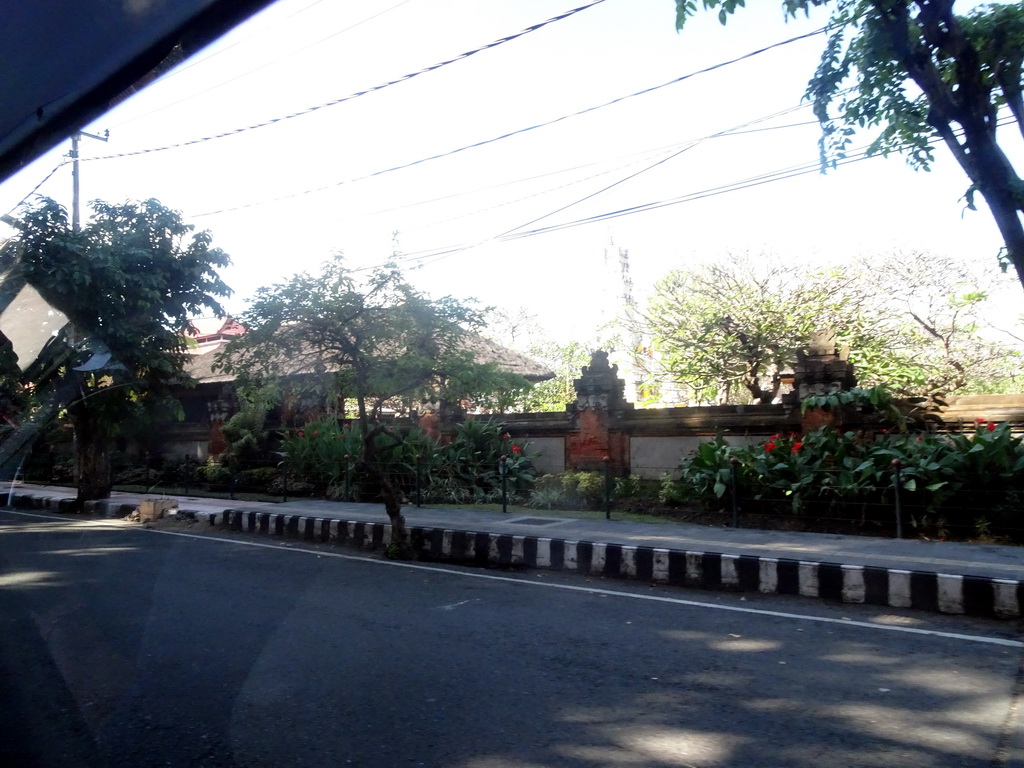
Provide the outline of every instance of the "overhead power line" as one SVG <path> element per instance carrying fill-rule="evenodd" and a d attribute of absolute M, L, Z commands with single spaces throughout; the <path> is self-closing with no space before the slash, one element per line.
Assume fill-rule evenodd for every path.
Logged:
<path fill-rule="evenodd" d="M 493 137 L 364 175 L 321 186 L 262 200 L 195 214 L 193 218 L 209 216 L 260 206 L 330 190 L 344 185 L 366 180 L 458 154 L 465 151 L 489 145 L 512 137 L 543 128 L 611 106 L 638 97 L 751 58 L 807 38 L 822 34 L 826 28 L 822 27 L 814 31 L 793 37 L 683 75 L 661 84 L 645 88 L 617 98 L 545 121 L 503 133 Z"/>
<path fill-rule="evenodd" d="M 547 233 L 649 211 L 750 188 L 807 174 L 820 172 L 820 161 L 815 160 L 802 165 L 769 172 L 739 181 L 664 200 L 648 202 L 575 220 L 502 236 L 501 241 L 507 241 Z M 875 155 L 867 155 L 866 149 L 836 162 L 837 166 L 850 164 L 875 157 Z"/>
<path fill-rule="evenodd" d="M 819 159 L 786 168 L 773 170 L 742 180 L 690 193 L 673 198 L 645 203 L 574 220 L 522 232 L 511 231 L 473 243 L 441 247 L 405 255 L 403 261 L 419 262 L 419 267 L 435 263 L 456 254 L 461 253 L 491 242 L 504 242 L 568 229 L 703 199 L 731 192 L 739 191 L 821 171 L 821 163 Z M 859 148 L 852 154 L 837 161 L 835 165 L 840 166 L 884 156 L 880 154 L 868 154 L 868 145 Z M 999 119 L 998 126 L 1015 123 L 1013 117 Z"/>
<path fill-rule="evenodd" d="M 645 167 L 634 172 L 581 198 L 523 224 L 513 228 L 497 236 L 499 240 L 512 235 L 519 230 L 550 217 L 604 193 L 653 169 L 658 167 L 709 140 L 723 137 L 740 130 L 794 111 L 803 105 L 799 105 L 776 113 L 749 121 L 733 128 L 723 130 L 698 139 L 691 142 L 666 157 L 659 159 Z"/>
<path fill-rule="evenodd" d="M 428 228 L 491 211 L 594 180 L 619 170 L 674 153 L 681 147 L 692 145 L 698 139 L 674 143 L 670 145 L 633 152 L 627 154 L 544 172 L 521 178 L 506 180 L 483 186 L 383 208 L 368 213 L 339 218 L 339 223 L 357 218 L 366 218 L 428 205 L 471 195 L 475 196 L 488 191 L 602 166 L 612 162 L 620 163 L 613 167 L 520 197 L 419 226 L 405 232 Z M 719 138 L 779 130 L 819 124 L 817 120 L 812 120 L 743 130 L 734 128 L 720 134 Z M 752 124 L 808 107 L 807 102 L 797 106 L 751 122 Z"/>
<path fill-rule="evenodd" d="M 765 184 L 821 171 L 821 159 L 784 169 L 769 172 L 743 180 L 664 200 L 646 203 L 585 218 L 509 235 L 498 236 L 504 241 L 571 228 L 579 226 L 694 201 L 730 192 L 751 188 Z M 867 145 L 857 149 L 855 153 L 837 160 L 834 165 L 841 166 L 885 155 L 879 153 L 869 154 Z M 996 124 L 1001 125 L 1014 122 L 1014 118 L 1005 118 Z"/>
<path fill-rule="evenodd" d="M 476 54 L 512 41 L 555 22 L 563 20 L 603 2 L 605 0 L 593 0 L 588 3 L 531 26 L 519 32 L 499 39 L 451 58 L 386 82 L 339 98 L 292 113 L 261 122 L 216 134 L 169 145 L 92 158 L 89 160 L 108 160 L 153 153 L 190 146 L 236 135 L 314 113 L 320 110 L 337 105 L 412 79 L 418 76 L 466 59 Z"/>
<path fill-rule="evenodd" d="M 8 217 L 15 212 L 18 208 L 32 197 L 58 170 L 69 162 L 67 159 L 60 161 L 41 181 L 37 183 L 33 189 L 29 192 L 3 216 L 0 216 L 0 219 Z"/>
<path fill-rule="evenodd" d="M 291 51 L 233 77 L 203 89 L 191 92 L 186 96 L 119 123 L 115 127 L 126 125 L 149 117 L 249 76 L 275 65 L 286 59 L 299 53 L 303 53 L 321 44 L 359 27 L 406 4 L 412 0 L 402 0 L 400 2 L 313 42 Z M 244 41 L 239 41 L 198 61 L 174 70 L 159 80 L 161 82 L 194 66 L 205 62 L 217 55 L 226 51 Z M 288 18 L 295 16 L 324 1 L 317 1 L 293 13 Z"/>
<path fill-rule="evenodd" d="M 403 255 L 402 261 L 420 262 L 419 267 L 435 263 L 453 255 L 470 250 L 490 242 L 503 242 L 554 231 L 564 228 L 598 222 L 605 218 L 616 218 L 613 214 L 604 214 L 558 225 L 521 232 L 515 230 L 541 220 L 598 195 L 644 172 L 660 165 L 664 162 L 710 139 L 751 132 L 745 128 L 788 114 L 808 106 L 804 103 L 738 125 L 686 143 L 682 148 L 663 159 L 655 162 L 645 168 L 572 203 L 498 235 L 488 237 L 473 243 L 448 246 Z M 780 180 L 793 175 L 820 170 L 820 161 L 813 161 L 789 168 L 770 172 L 745 180 L 714 188 L 718 194 L 764 183 L 768 180 Z M 616 213 L 623 215 L 644 212 L 646 203 Z M 711 195 L 711 189 L 683 196 L 698 199 Z M 683 198 L 667 204 L 675 204 L 689 201 Z M 795 123 L 788 127 L 802 126 L 809 123 Z M 363 270 L 368 270 L 376 267 L 367 267 Z M 777 175 L 778 179 L 768 178 Z"/>
<path fill-rule="evenodd" d="M 576 186 L 650 160 L 655 157 L 673 156 L 679 153 L 679 147 L 683 146 L 687 149 L 693 146 L 693 141 L 675 145 L 668 150 L 664 149 L 642 153 L 643 157 L 596 173 L 522 196 L 518 198 L 507 200 L 484 208 L 480 208 L 453 216 L 446 219 L 403 230 L 403 232 L 416 231 L 449 223 L 513 205 L 561 190 Z M 495 185 L 489 188 L 495 188 L 524 182 L 594 166 L 601 163 L 590 163 L 585 165 Z M 435 200 L 419 202 L 369 214 L 368 216 L 416 206 Z M 456 197 L 474 193 L 467 192 L 450 195 L 436 200 Z"/>

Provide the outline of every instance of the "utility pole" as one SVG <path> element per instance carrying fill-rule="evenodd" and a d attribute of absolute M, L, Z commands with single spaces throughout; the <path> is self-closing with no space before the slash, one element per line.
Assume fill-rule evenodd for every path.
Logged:
<path fill-rule="evenodd" d="M 72 146 L 70 154 L 72 161 L 72 178 L 73 188 L 72 211 L 72 229 L 77 233 L 80 229 L 80 182 L 79 159 L 79 140 L 84 136 L 105 142 L 109 141 L 109 130 L 106 130 L 103 136 L 92 134 L 82 131 L 77 131 L 72 134 Z"/>

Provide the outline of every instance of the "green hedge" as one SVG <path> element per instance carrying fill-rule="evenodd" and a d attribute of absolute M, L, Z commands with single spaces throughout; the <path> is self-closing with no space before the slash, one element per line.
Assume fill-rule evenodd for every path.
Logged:
<path fill-rule="evenodd" d="M 744 508 L 798 515 L 822 515 L 857 509 L 861 521 L 892 523 L 895 498 L 895 465 L 898 461 L 902 484 L 901 499 L 909 524 L 941 530 L 954 528 L 1024 540 L 1021 505 L 1024 500 L 1024 449 L 1021 436 L 1013 435 L 1008 425 L 978 419 L 973 428 L 962 434 L 881 434 L 866 436 L 824 428 L 802 436 L 777 434 L 755 446 L 731 447 L 722 436 L 701 445 L 681 460 L 678 479 L 669 483 L 677 497 L 720 503 L 729 492 L 733 471 Z"/>

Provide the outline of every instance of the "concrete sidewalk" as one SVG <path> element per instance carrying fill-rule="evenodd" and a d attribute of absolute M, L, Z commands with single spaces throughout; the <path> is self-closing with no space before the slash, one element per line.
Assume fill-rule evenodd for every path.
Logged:
<path fill-rule="evenodd" d="M 681 585 L 799 595 L 852 602 L 1011 618 L 1021 616 L 1024 605 L 1024 547 L 708 527 L 682 523 L 648 523 L 555 517 L 544 512 L 507 514 L 473 509 L 435 509 L 410 506 L 403 509 L 418 553 L 430 559 L 555 569 Z M 260 534 L 286 536 L 366 548 L 385 546 L 391 531 L 382 505 L 303 500 L 279 504 L 177 496 L 179 509 L 192 511 L 212 525 Z M 11 505 L 22 508 L 70 509 L 73 490 L 64 487 L 16 485 L 10 496 Z M 92 503 L 94 513 L 125 516 L 151 495 L 115 493 L 109 501 Z"/>

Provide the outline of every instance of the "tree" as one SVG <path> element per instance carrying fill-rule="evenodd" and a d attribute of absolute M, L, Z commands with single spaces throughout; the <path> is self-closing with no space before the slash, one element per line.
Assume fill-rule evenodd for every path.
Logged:
<path fill-rule="evenodd" d="M 230 263 L 227 255 L 212 246 L 212 236 L 183 223 L 180 214 L 153 200 L 115 205 L 94 200 L 92 218 L 81 231 L 74 231 L 65 208 L 46 198 L 13 223 L 18 233 L 3 246 L 4 258 L 15 262 L 16 277 L 35 287 L 48 303 L 65 314 L 69 321 L 67 362 L 46 369 L 46 379 L 30 382 L 37 387 L 47 384 L 63 393 L 54 404 L 62 409 L 74 429 L 79 502 L 109 497 L 111 485 L 110 459 L 112 439 L 161 406 L 174 408 L 171 388 L 188 380 L 182 370 L 187 348 L 184 333 L 190 326 L 189 318 L 205 311 L 222 312 L 218 299 L 231 294 L 216 271 Z"/>
<path fill-rule="evenodd" d="M 1005 244 L 999 260 L 1004 267 L 1012 264 L 1024 286 L 1024 184 L 997 140 L 1001 108 L 1007 107 L 1018 130 L 1024 135 L 1024 99 L 1022 95 L 1022 66 L 1024 62 L 1024 2 L 982 5 L 963 17 L 954 13 L 955 0 L 782 0 L 787 17 L 823 5 L 831 8 L 827 43 L 806 92 L 823 130 L 821 144 L 823 168 L 844 157 L 858 129 L 879 129 L 866 154 L 904 153 L 912 166 L 927 170 L 933 161 L 935 142 L 944 142 L 970 179 L 967 204 L 973 208 L 975 192 L 983 195 Z M 718 8 L 721 23 L 745 3 L 741 0 L 700 0 L 704 9 Z M 698 11 L 696 0 L 676 0 L 678 30 Z"/>
<path fill-rule="evenodd" d="M 771 257 L 734 255 L 726 262 L 692 270 L 674 270 L 657 282 L 643 321 L 660 364 L 671 381 L 682 387 L 689 400 L 699 403 L 751 401 L 770 404 L 780 392 L 782 373 L 796 362 L 796 351 L 805 347 L 812 332 L 823 327 L 836 331 L 839 341 L 862 353 L 881 348 L 891 337 L 892 329 L 867 307 L 864 294 L 851 289 L 854 281 L 837 270 L 814 272 L 786 266 Z"/>
<path fill-rule="evenodd" d="M 549 367 L 555 374 L 554 378 L 538 383 L 525 396 L 522 401 L 523 410 L 527 412 L 564 412 L 569 404 L 576 402 L 577 394 L 573 382 L 581 376 L 583 367 L 590 363 L 592 351 L 598 347 L 574 341 L 564 344 L 549 341 L 536 343 L 529 348 L 531 356 Z"/>
<path fill-rule="evenodd" d="M 990 295 L 1004 277 L 989 272 L 976 275 L 964 262 L 946 256 L 927 253 L 897 253 L 865 259 L 829 271 L 781 265 L 771 257 L 733 256 L 730 260 L 699 269 L 672 271 L 657 283 L 645 317 L 646 330 L 657 353 L 656 364 L 694 402 L 770 402 L 779 394 L 782 372 L 794 366 L 797 351 L 806 347 L 811 331 L 824 328 L 835 331 L 839 342 L 848 346 L 858 381 L 863 386 L 881 385 L 896 395 L 939 397 L 963 390 L 984 391 L 1012 378 L 1021 356 L 1009 347 L 1009 336 L 985 331 L 983 316 Z"/>
<path fill-rule="evenodd" d="M 283 283 L 261 289 L 240 320 L 247 333 L 235 339 L 222 351 L 217 364 L 226 371 L 247 376 L 289 377 L 292 387 L 306 386 L 339 402 L 354 398 L 362 440 L 358 467 L 377 482 L 392 526 L 392 550 L 405 555 L 410 547 L 403 513 L 401 489 L 389 474 L 383 455 L 403 440 L 381 417 L 388 405 L 468 396 L 468 384 L 479 386 L 499 380 L 502 387 L 509 384 L 507 376 L 495 377 L 493 366 L 475 363 L 467 341 L 482 322 L 481 312 L 451 297 L 432 299 L 413 288 L 394 264 L 377 269 L 360 285 L 340 258 L 324 264 L 319 275 L 300 274 Z"/>
<path fill-rule="evenodd" d="M 901 329 L 891 344 L 877 351 L 873 362 L 860 355 L 861 381 L 868 385 L 882 384 L 891 391 L 903 394 L 938 397 L 961 391 L 981 393 L 997 390 L 1012 382 L 1020 366 L 1020 353 L 1010 347 L 1015 339 L 1012 333 L 996 330 L 985 319 L 992 313 L 990 299 L 1002 282 L 1013 282 L 1010 277 L 998 274 L 996 268 L 977 270 L 963 261 L 941 254 L 912 251 L 891 253 L 861 260 L 857 267 L 858 281 L 869 294 L 871 304 L 892 318 L 888 326 Z"/>
<path fill-rule="evenodd" d="M 487 316 L 487 335 L 497 342 L 518 350 L 530 358 L 547 366 L 554 374 L 553 378 L 535 384 L 518 398 L 514 405 L 515 410 L 525 412 L 563 412 L 569 404 L 575 402 L 577 396 L 573 381 L 581 376 L 582 370 L 590 361 L 593 350 L 615 348 L 614 340 L 606 337 L 585 342 L 576 340 L 561 344 L 548 337 L 546 331 L 539 323 L 536 315 L 521 307 L 513 312 L 505 310 L 491 310 Z"/>

